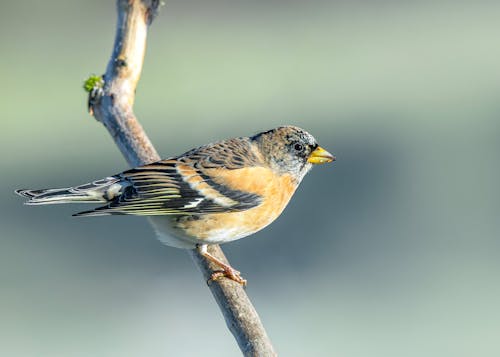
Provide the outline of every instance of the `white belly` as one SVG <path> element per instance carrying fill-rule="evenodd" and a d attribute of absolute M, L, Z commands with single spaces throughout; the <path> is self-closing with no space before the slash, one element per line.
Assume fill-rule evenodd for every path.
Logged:
<path fill-rule="evenodd" d="M 236 240 L 252 234 L 256 232 L 255 230 L 245 230 L 240 226 L 233 226 L 220 229 L 213 229 L 205 231 L 206 235 L 201 240 L 189 235 L 183 230 L 177 228 L 173 217 L 163 216 L 153 216 L 149 218 L 153 225 L 157 234 L 159 240 L 166 245 L 178 248 L 187 249 L 194 249 L 197 244 L 220 244 Z"/>
<path fill-rule="evenodd" d="M 197 242 L 194 241 L 187 238 L 179 237 L 177 231 L 173 227 L 170 217 L 166 216 L 153 216 L 148 218 L 153 226 L 157 235 L 158 239 L 163 243 L 169 246 L 184 249 L 195 249 Z"/>

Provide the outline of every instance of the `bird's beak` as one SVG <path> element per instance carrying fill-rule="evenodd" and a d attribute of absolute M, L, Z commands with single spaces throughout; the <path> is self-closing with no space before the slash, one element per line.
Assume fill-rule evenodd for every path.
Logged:
<path fill-rule="evenodd" d="M 309 156 L 307 160 L 309 163 L 316 164 L 321 164 L 328 163 L 336 160 L 335 156 L 334 156 L 324 149 L 318 146 Z"/>

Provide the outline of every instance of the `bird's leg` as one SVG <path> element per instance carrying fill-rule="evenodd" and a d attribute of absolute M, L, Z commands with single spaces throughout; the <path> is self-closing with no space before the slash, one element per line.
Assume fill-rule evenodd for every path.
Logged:
<path fill-rule="evenodd" d="M 206 244 L 196 245 L 197 250 L 201 255 L 221 268 L 221 270 L 213 272 L 210 278 L 207 282 L 208 283 L 219 279 L 225 277 L 234 281 L 244 286 L 247 284 L 247 281 L 241 277 L 240 272 L 236 270 L 229 265 L 223 262 L 217 258 L 208 253 Z"/>

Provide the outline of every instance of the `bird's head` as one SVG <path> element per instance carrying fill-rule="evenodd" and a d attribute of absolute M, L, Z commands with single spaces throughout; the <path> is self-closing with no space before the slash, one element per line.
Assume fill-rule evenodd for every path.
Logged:
<path fill-rule="evenodd" d="M 335 160 L 334 156 L 318 145 L 314 137 L 306 131 L 300 128 L 293 126 L 282 126 L 256 135 L 252 138 L 259 146 L 264 156 L 264 158 L 271 167 L 283 174 L 287 173 L 293 175 L 299 183 L 306 173 L 311 169 L 313 164 L 321 164 L 331 162 Z"/>

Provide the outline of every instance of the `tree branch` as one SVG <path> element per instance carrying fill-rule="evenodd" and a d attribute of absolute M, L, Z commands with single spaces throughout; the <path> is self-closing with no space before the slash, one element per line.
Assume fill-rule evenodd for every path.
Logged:
<path fill-rule="evenodd" d="M 132 167 L 138 166 L 160 160 L 159 156 L 133 112 L 133 105 L 135 97 L 135 89 L 141 73 L 146 46 L 147 29 L 159 9 L 160 1 L 152 0 L 117 0 L 118 22 L 113 52 L 105 73 L 103 77 L 104 81 L 103 87 L 92 91 L 89 100 L 89 107 L 96 119 L 105 125 L 124 156 Z M 220 279 L 208 285 L 224 316 L 227 326 L 233 334 L 241 350 L 245 356 L 276 356 L 275 352 L 256 311 L 242 287 L 238 284 L 228 279 Z M 203 275 L 206 282 L 216 268 L 203 257 L 194 250 L 189 250 L 190 254 Z M 209 251 L 214 257 L 228 262 L 219 246 L 210 246 Z"/>

